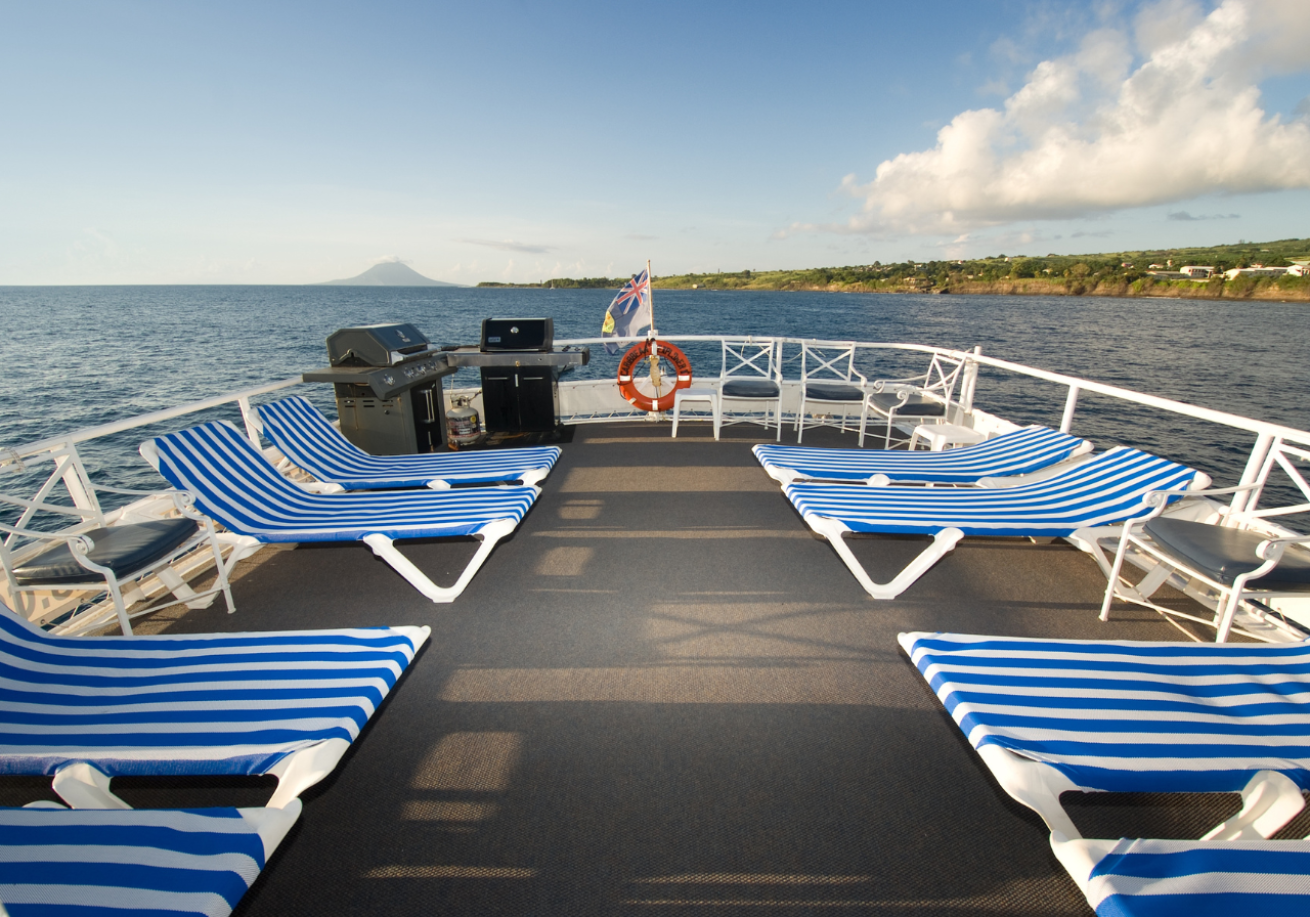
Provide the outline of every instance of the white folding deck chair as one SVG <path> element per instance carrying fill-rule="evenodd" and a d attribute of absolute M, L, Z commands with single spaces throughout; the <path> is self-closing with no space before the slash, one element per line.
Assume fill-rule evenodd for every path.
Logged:
<path fill-rule="evenodd" d="M 1118 447 L 1046 480 L 1009 488 L 985 489 L 899 488 L 823 483 L 792 482 L 782 490 L 812 530 L 827 540 L 863 587 L 875 599 L 894 599 L 951 550 L 964 535 L 1027 537 L 1064 537 L 1089 554 L 1097 551 L 1094 539 L 1074 538 L 1075 532 L 1122 522 L 1150 511 L 1144 496 L 1154 490 L 1204 486 L 1210 479 L 1193 469 L 1131 449 Z M 888 584 L 875 584 L 843 539 L 848 532 L 932 535 L 933 541 Z"/>
<path fill-rule="evenodd" d="M 0 608 L 0 774 L 53 776 L 53 789 L 74 808 L 126 808 L 109 790 L 110 778 L 122 775 L 275 775 L 279 784 L 268 805 L 280 808 L 331 772 L 431 634 L 427 626 L 182 636 L 110 637 L 54 637 Z"/>
<path fill-rule="evenodd" d="M 389 489 L 423 487 L 446 490 L 453 484 L 520 482 L 532 486 L 544 480 L 562 452 L 557 446 L 548 446 L 421 455 L 373 456 L 353 444 L 303 397 L 295 396 L 262 405 L 257 409 L 264 434 L 290 463 L 304 470 L 320 481 L 338 484 L 347 490 Z"/>
<path fill-rule="evenodd" d="M 109 520 L 99 508 L 87 509 L 0 495 L 0 502 L 23 508 L 17 525 L 0 525 L 0 567 L 8 583 L 10 599 L 26 612 L 25 594 L 84 590 L 90 600 L 98 593 L 107 594 L 123 634 L 132 634 L 130 618 L 182 603 L 191 608 L 207 608 L 221 593 L 230 613 L 236 611 L 229 584 L 229 571 L 242 554 L 236 550 L 224 563 L 221 539 L 211 521 L 192 508 L 192 498 L 184 492 L 169 493 L 176 516 L 138 521 Z M 180 559 L 206 547 L 211 553 L 217 574 L 211 586 L 197 593 L 171 566 Z M 81 523 L 60 531 L 42 531 L 28 525 L 40 513 L 75 517 Z M 174 601 L 153 601 L 145 590 L 150 579 L 174 595 Z M 94 607 L 74 614 L 63 626 L 73 627 L 92 616 L 94 628 L 101 620 Z M 137 497 L 157 496 L 157 492 L 137 491 L 98 485 L 96 490 Z M 129 615 L 129 607 L 143 601 L 149 606 Z"/>
<path fill-rule="evenodd" d="M 1294 911 L 1151 909 L 1174 892 L 1188 897 L 1217 892 L 1306 895 L 1310 853 L 1303 842 L 1266 841 L 1302 810 L 1310 774 L 1310 645 L 1229 645 L 1026 639 L 935 633 L 901 633 L 898 640 L 1003 789 L 1046 821 L 1056 855 L 1101 914 L 1298 913 Z M 1242 809 L 1198 841 L 1084 840 L 1059 798 L 1066 792 L 1241 792 Z M 1141 910 L 1113 910 L 1112 897 L 1142 895 Z M 1144 859 L 1134 864 L 1128 854 L 1156 857 L 1153 877 Z M 1260 869 L 1242 850 L 1257 850 L 1267 865 Z M 1171 869 L 1179 881 L 1148 885 L 1145 880 L 1169 878 Z M 1200 875 L 1227 872 L 1238 874 L 1227 881 Z M 1253 873 L 1268 873 L 1264 884 Z"/>
<path fill-rule="evenodd" d="M 807 424 L 806 419 L 813 406 L 821 406 L 830 411 L 841 408 L 841 430 L 845 432 L 852 408 L 862 405 L 869 384 L 868 379 L 855 368 L 856 344 L 852 342 L 837 344 L 823 344 L 816 342 L 801 342 L 801 399 L 796 418 L 797 444 L 802 443 L 805 426 L 829 425 L 833 421 L 826 415 Z"/>
<path fill-rule="evenodd" d="M 771 477 L 783 484 L 802 479 L 855 482 L 882 487 L 892 482 L 948 484 L 976 484 L 984 478 L 1026 475 L 1090 452 L 1092 443 L 1042 426 L 1031 426 L 998 436 L 983 443 L 942 452 L 905 452 L 889 450 L 840 449 L 758 444 L 753 447 L 754 454 Z"/>
<path fill-rule="evenodd" d="M 434 491 L 406 491 L 323 494 L 309 493 L 281 475 L 232 425 L 222 422 L 205 424 L 144 442 L 140 453 L 173 485 L 194 495 L 197 508 L 233 532 L 262 543 L 362 541 L 428 599 L 439 603 L 452 602 L 466 587 L 498 541 L 512 533 L 541 491 L 536 486 L 490 487 Z M 482 542 L 454 586 L 440 587 L 396 549 L 393 539 L 475 536 Z"/>
<path fill-rule="evenodd" d="M 776 437 L 780 442 L 782 422 L 782 394 L 780 368 L 780 343 L 770 340 L 723 340 L 722 345 L 722 366 L 718 384 L 720 399 L 721 425 L 743 422 L 761 423 L 766 427 L 776 424 Z M 744 413 L 741 409 L 746 403 L 763 407 L 762 420 L 754 412 Z"/>
<path fill-rule="evenodd" d="M 863 402 L 858 445 L 863 447 L 869 416 L 885 418 L 884 448 L 891 448 L 893 430 L 898 418 L 916 423 L 949 421 L 956 386 L 965 365 L 964 359 L 955 359 L 934 353 L 926 373 L 901 379 L 877 380 L 870 384 L 870 391 Z"/>
<path fill-rule="evenodd" d="M 235 908 L 300 815 L 300 800 L 293 800 L 284 808 L 213 808 L 189 810 L 65 809 L 53 803 L 35 803 L 23 808 L 0 808 L 0 914 L 102 917 L 107 913 L 193 915 L 197 917 L 225 917 Z"/>
<path fill-rule="evenodd" d="M 1206 491 L 1201 496 L 1237 495 L 1242 509 L 1229 508 L 1204 520 L 1187 520 L 1161 516 L 1169 491 L 1151 495 L 1152 510 L 1123 529 L 1110 572 L 1100 618 L 1107 621 L 1115 597 L 1155 610 L 1168 617 L 1179 617 L 1216 627 L 1216 642 L 1226 641 L 1234 627 L 1239 609 L 1245 606 L 1270 631 L 1264 634 L 1240 627 L 1242 634 L 1259 639 L 1305 639 L 1302 630 L 1290 626 L 1273 613 L 1269 602 L 1280 597 L 1310 595 L 1310 538 L 1272 523 L 1276 518 L 1310 512 L 1310 485 L 1293 462 L 1310 460 L 1310 450 L 1275 441 L 1254 484 Z M 1271 471 L 1276 467 L 1284 470 L 1304 498 L 1300 503 L 1257 509 Z M 1214 609 L 1213 617 L 1208 619 L 1151 601 L 1153 594 L 1167 582 Z M 1131 584 L 1120 575 L 1129 553 L 1152 560 L 1155 565 L 1138 584 Z"/>

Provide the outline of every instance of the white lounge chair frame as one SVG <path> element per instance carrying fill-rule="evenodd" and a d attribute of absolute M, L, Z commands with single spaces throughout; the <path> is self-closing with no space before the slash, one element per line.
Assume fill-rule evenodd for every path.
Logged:
<path fill-rule="evenodd" d="M 1285 595 L 1305 595 L 1305 590 L 1284 590 L 1259 584 L 1259 579 L 1275 568 L 1290 545 L 1310 546 L 1310 536 L 1299 535 L 1267 521 L 1278 517 L 1310 512 L 1310 485 L 1292 461 L 1310 461 L 1310 450 L 1276 440 L 1268 453 L 1256 482 L 1242 486 L 1191 492 L 1189 496 L 1209 497 L 1233 495 L 1234 501 L 1205 520 L 1218 526 L 1256 533 L 1263 537 L 1249 561 L 1261 561 L 1256 567 L 1227 584 L 1157 546 L 1145 531 L 1146 524 L 1163 513 L 1167 500 L 1180 494 L 1176 491 L 1158 491 L 1147 496 L 1152 512 L 1123 527 L 1109 575 L 1100 618 L 1107 621 L 1115 598 L 1153 609 L 1169 618 L 1183 618 L 1216 628 L 1216 642 L 1226 642 L 1235 627 L 1241 607 L 1273 632 L 1261 632 L 1237 625 L 1236 630 L 1245 636 L 1262 640 L 1305 640 L 1302 630 L 1291 627 L 1270 611 L 1269 601 Z M 1306 499 L 1295 505 L 1256 509 L 1271 472 L 1276 467 L 1282 469 Z M 1166 582 L 1214 609 L 1214 616 L 1208 619 L 1156 603 L 1151 598 Z M 1122 576 L 1123 566 L 1130 553 L 1154 566 L 1136 586 Z"/>
<path fill-rule="evenodd" d="M 198 507 L 223 522 L 225 527 L 260 542 L 361 541 L 434 604 L 453 602 L 464 590 L 500 540 L 510 535 L 541 491 L 537 486 L 505 487 L 460 490 L 372 492 L 357 494 L 309 494 L 285 478 L 232 425 L 219 421 L 173 435 L 193 434 L 202 444 L 192 448 L 217 449 L 212 458 L 198 461 L 186 470 L 166 467 L 155 439 L 141 444 L 140 454 L 169 480 L 193 488 Z M 431 538 L 468 534 L 481 541 L 475 553 L 453 586 L 438 586 L 394 546 L 397 538 Z M 445 504 L 479 500 L 479 492 L 486 494 L 482 499 L 519 503 L 527 502 L 520 513 L 507 508 L 504 517 L 488 518 L 473 530 L 455 520 L 438 525 L 421 519 L 423 511 L 433 511 Z M 370 506 L 382 507 L 387 518 L 371 518 L 362 523 L 334 525 L 332 518 L 338 510 L 354 509 L 358 515 L 366 517 Z M 231 495 L 237 493 L 260 513 L 263 523 L 255 524 L 228 511 Z M 416 517 L 410 520 L 397 513 L 412 506 Z M 202 486 L 213 493 L 200 493 Z M 204 502 L 212 497 L 214 505 Z"/>
<path fill-rule="evenodd" d="M 831 420 L 817 420 L 807 424 L 806 419 L 810 412 L 808 405 L 840 406 L 842 410 L 841 431 L 846 432 L 852 407 L 862 406 L 869 384 L 867 377 L 855 369 L 856 343 L 852 342 L 837 344 L 801 343 L 801 381 L 800 404 L 795 423 L 798 444 L 802 442 L 805 427 L 831 425 Z M 855 397 L 848 399 L 831 399 L 823 397 L 821 390 L 811 391 L 811 383 L 819 386 L 826 385 L 850 389 Z"/>
<path fill-rule="evenodd" d="M 1202 473 L 1156 457 L 1120 447 L 1040 482 L 1008 488 L 952 489 L 868 488 L 861 485 L 791 483 L 782 488 L 811 530 L 827 540 L 855 578 L 874 600 L 895 599 L 956 546 L 969 528 L 970 534 L 1027 537 L 1062 537 L 1085 552 L 1099 556 L 1094 535 L 1146 510 L 1145 496 L 1153 482 L 1170 482 L 1204 488 L 1211 480 Z M 857 515 L 870 533 L 931 535 L 933 541 L 888 583 L 875 583 L 847 545 L 845 535 L 857 530 L 848 525 Z M 880 519 L 876 513 L 846 508 L 850 500 L 874 494 L 893 508 Z M 814 506 L 828 496 L 843 507 L 828 513 Z M 928 518 L 936 504 L 943 508 L 941 518 Z M 918 518 L 908 520 L 902 510 L 913 507 Z M 1083 502 L 1074 509 L 1066 509 L 1064 504 L 1076 498 Z"/>
<path fill-rule="evenodd" d="M 951 714 L 997 782 L 1013 799 L 1038 814 L 1050 830 L 1050 842 L 1054 853 L 1084 893 L 1092 897 L 1089 888 L 1093 868 L 1121 842 L 1117 840 L 1084 839 L 1059 799 L 1064 792 L 1083 792 L 1093 788 L 1078 785 L 1054 765 L 1012 751 L 992 742 L 976 743 L 961 721 L 967 710 L 951 707 Z M 1240 792 L 1241 806 L 1239 812 L 1207 832 L 1201 841 L 1228 842 L 1262 841 L 1272 837 L 1306 807 L 1299 784 L 1275 770 L 1259 770 L 1253 765 L 1250 778 Z M 973 641 L 1001 640 L 1039 645 L 1062 642 L 935 633 L 913 632 L 898 634 L 898 642 L 940 699 L 944 689 L 919 661 L 926 651 L 917 645 L 922 638 L 958 641 L 964 649 Z M 1090 643 L 1094 641 L 1063 641 L 1071 644 Z"/>

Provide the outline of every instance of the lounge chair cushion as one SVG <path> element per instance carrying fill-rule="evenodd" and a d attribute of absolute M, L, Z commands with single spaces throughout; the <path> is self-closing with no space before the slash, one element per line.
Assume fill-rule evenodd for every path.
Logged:
<path fill-rule="evenodd" d="M 13 917 L 32 915 L 174 914 L 219 917 L 230 913 L 265 866 L 265 846 L 259 834 L 237 809 L 155 810 L 32 808 L 0 809 L 0 901 Z"/>
<path fill-rule="evenodd" d="M 1100 917 L 1171 917 L 1175 915 L 1240 914 L 1244 915 L 1310 913 L 1310 841 L 1209 841 L 1124 839 L 1092 869 L 1086 895 Z"/>
<path fill-rule="evenodd" d="M 944 403 L 929 399 L 921 395 L 911 394 L 902 405 L 899 395 L 895 392 L 877 392 L 869 396 L 872 403 L 881 413 L 886 414 L 892 411 L 901 416 L 944 416 L 946 407 Z"/>
<path fill-rule="evenodd" d="M 120 578 L 136 572 L 167 556 L 193 536 L 200 525 L 193 519 L 179 518 L 94 529 L 85 533 L 95 543 L 88 556 L 93 563 L 108 567 Z M 97 580 L 99 575 L 79 564 L 66 543 L 59 543 L 12 572 L 17 583 L 24 586 L 84 583 Z"/>
<path fill-rule="evenodd" d="M 287 755 L 337 738 L 351 743 L 393 687 L 429 634 L 428 628 L 368 628 L 332 630 L 133 637 L 55 637 L 0 607 L 0 775 L 51 775 L 70 763 L 88 762 L 110 776 L 176 774 L 258 775 L 266 773 Z"/>
<path fill-rule="evenodd" d="M 350 490 L 387 489 L 425 486 L 434 480 L 457 484 L 494 483 L 522 480 L 527 473 L 551 469 L 562 452 L 554 446 L 393 456 L 374 456 L 352 444 L 306 399 L 296 396 L 262 405 L 258 410 L 264 424 L 264 433 L 286 458 L 321 481 L 335 482 Z"/>
<path fill-rule="evenodd" d="M 726 381 L 721 385 L 721 396 L 729 398 L 778 398 L 780 391 L 778 385 L 772 381 L 760 380 L 739 379 Z"/>
<path fill-rule="evenodd" d="M 901 633 L 900 643 L 975 749 L 991 744 L 1056 769 L 1083 790 L 1117 792 L 1239 792 L 1259 770 L 1279 771 L 1304 789 L 1310 789 L 1310 697 L 1305 674 L 1310 667 L 1310 645 L 1156 643 L 1013 638 L 940 633 Z"/>
<path fill-rule="evenodd" d="M 860 403 L 865 394 L 859 387 L 837 383 L 808 383 L 805 387 L 805 399 L 813 400 Z"/>
<path fill-rule="evenodd" d="M 1256 549 L 1267 537 L 1256 532 L 1160 516 L 1149 521 L 1144 526 L 1145 531 L 1163 552 L 1226 585 L 1231 585 L 1238 576 L 1255 569 L 1263 563 L 1256 554 Z M 1310 591 L 1310 551 L 1298 545 L 1288 545 L 1278 565 L 1259 579 L 1250 581 L 1251 586 Z"/>
<path fill-rule="evenodd" d="M 818 480 L 841 480 L 864 481 L 876 474 L 885 474 L 890 480 L 950 483 L 973 483 L 987 476 L 1028 474 L 1069 458 L 1073 453 L 1091 450 L 1091 443 L 1044 427 L 1032 426 L 999 436 L 982 443 L 940 452 L 908 452 L 888 450 L 844 449 L 758 444 L 751 450 L 765 467 L 794 470 L 798 476 Z"/>

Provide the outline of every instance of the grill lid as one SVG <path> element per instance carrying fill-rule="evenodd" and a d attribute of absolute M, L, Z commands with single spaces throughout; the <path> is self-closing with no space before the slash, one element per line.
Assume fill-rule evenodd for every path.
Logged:
<path fill-rule="evenodd" d="M 329 361 L 332 366 L 391 366 L 438 349 L 412 323 L 382 324 L 340 329 L 326 338 Z"/>

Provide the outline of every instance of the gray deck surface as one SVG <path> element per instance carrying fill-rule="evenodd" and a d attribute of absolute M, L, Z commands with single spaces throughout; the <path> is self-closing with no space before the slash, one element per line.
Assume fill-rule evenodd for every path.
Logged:
<path fill-rule="evenodd" d="M 580 427 L 517 533 L 500 544 L 462 597 L 449 606 L 428 603 L 361 544 L 266 549 L 236 584 L 237 615 L 216 607 L 140 628 L 192 632 L 400 624 L 431 624 L 433 638 L 332 777 L 306 793 L 303 817 L 238 910 L 241 915 L 703 914 L 1086 915 L 1092 912 L 1049 850 L 1044 825 L 1000 791 L 895 641 L 900 630 L 928 630 L 1080 638 L 1178 639 L 1179 633 L 1150 612 L 1119 606 L 1111 623 L 1096 620 L 1105 581 L 1091 560 L 1067 545 L 969 538 L 895 602 L 869 600 L 826 543 L 814 538 L 748 450 L 762 428 L 734 425 L 717 444 L 700 422 L 670 441 L 667 423 Z M 1236 808 L 1231 798 L 1101 798 L 1076 808 L 1088 836 L 1197 836 Z M 114 785 L 133 805 L 261 804 L 272 781 L 123 781 Z M 471 540 L 400 545 L 436 581 L 450 583 L 474 548 Z M 921 539 L 869 537 L 855 543 L 875 578 L 885 580 L 924 544 Z M 4 802 L 22 804 L 41 792 L 34 781 L 8 781 Z M 834 430 L 806 431 L 807 445 L 854 445 Z"/>

